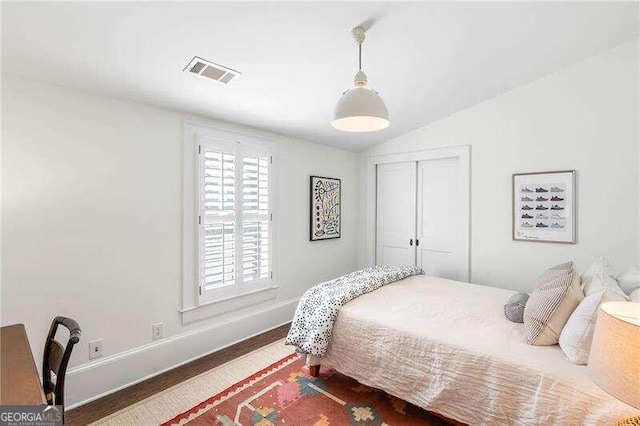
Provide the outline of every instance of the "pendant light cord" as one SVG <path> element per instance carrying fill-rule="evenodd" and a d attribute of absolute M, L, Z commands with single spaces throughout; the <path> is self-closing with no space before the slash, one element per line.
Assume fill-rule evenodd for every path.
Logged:
<path fill-rule="evenodd" d="M 360 43 L 358 44 L 359 54 L 359 59 L 358 57 L 359 63 L 359 69 L 361 72 L 362 68 L 362 44 Z"/>

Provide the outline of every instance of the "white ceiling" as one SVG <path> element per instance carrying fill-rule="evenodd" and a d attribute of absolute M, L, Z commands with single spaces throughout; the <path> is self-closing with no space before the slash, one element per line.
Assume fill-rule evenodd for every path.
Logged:
<path fill-rule="evenodd" d="M 358 151 L 407 132 L 638 36 L 638 5 L 634 3 L 367 3 L 2 3 L 2 71 L 32 77 L 36 79 L 145 102 L 261 128 L 312 141 Z M 357 66 L 356 47 L 350 35 L 351 28 L 361 23 L 370 26 L 363 50 L 363 66 L 372 87 L 379 91 L 388 106 L 392 125 L 386 130 L 368 134 L 346 134 L 330 128 L 333 108 L 342 91 L 349 87 Z M 243 72 L 241 79 L 226 87 L 181 72 L 194 54 Z"/>

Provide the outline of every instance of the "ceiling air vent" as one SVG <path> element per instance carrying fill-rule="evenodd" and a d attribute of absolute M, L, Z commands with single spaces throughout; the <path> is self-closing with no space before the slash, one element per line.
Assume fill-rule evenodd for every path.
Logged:
<path fill-rule="evenodd" d="M 211 62 L 195 56 L 184 69 L 183 71 L 188 72 L 194 75 L 211 80 L 217 81 L 219 83 L 226 85 L 230 83 L 239 77 L 241 73 L 226 67 Z"/>

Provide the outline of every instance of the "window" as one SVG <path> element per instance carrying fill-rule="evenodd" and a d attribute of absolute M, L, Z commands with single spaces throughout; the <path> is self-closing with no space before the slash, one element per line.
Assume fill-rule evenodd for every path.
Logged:
<path fill-rule="evenodd" d="M 256 138 L 218 132 L 209 129 L 186 134 L 185 166 L 189 165 L 188 157 L 193 154 L 197 159 L 191 163 L 191 173 L 195 174 L 195 184 L 192 196 L 194 200 L 190 203 L 185 193 L 186 206 L 193 205 L 192 209 L 185 209 L 185 214 L 194 214 L 192 235 L 187 228 L 190 221 L 185 221 L 185 236 L 193 235 L 194 243 L 193 258 L 194 272 L 185 271 L 185 282 L 197 283 L 197 299 L 190 304 L 185 303 L 188 310 L 194 305 L 204 305 L 238 297 L 273 288 L 272 223 L 272 155 L 269 143 Z M 189 258 L 185 253 L 185 269 L 191 268 Z M 184 246 L 190 246 L 190 241 L 186 237 Z M 188 300 L 189 294 L 188 288 L 185 293 Z"/>

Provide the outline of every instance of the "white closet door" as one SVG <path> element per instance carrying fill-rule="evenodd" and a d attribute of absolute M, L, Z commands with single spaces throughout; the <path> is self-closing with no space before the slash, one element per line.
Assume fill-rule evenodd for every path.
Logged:
<path fill-rule="evenodd" d="M 405 162 L 403 163 L 383 164 L 377 166 L 377 207 L 376 225 L 377 229 L 376 238 L 376 264 L 385 265 L 415 264 L 415 242 L 416 210 L 416 162 Z"/>
<path fill-rule="evenodd" d="M 460 179 L 460 164 L 458 157 L 418 161 L 418 187 L 417 236 L 419 243 L 417 247 L 417 265 L 422 267 L 425 271 L 429 275 L 464 281 L 468 280 L 468 270 L 464 253 L 465 242 L 463 237 L 464 227 L 461 210 L 463 197 Z"/>

